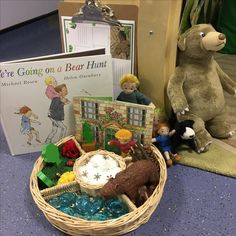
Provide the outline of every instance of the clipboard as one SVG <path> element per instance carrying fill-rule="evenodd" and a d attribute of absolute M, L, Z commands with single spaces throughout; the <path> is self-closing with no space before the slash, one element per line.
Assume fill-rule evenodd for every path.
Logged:
<path fill-rule="evenodd" d="M 106 4 L 114 11 L 115 15 L 118 20 L 130 20 L 135 21 L 135 39 L 137 39 L 137 31 L 138 25 L 137 27 L 138 21 L 138 6 L 134 4 L 135 5 L 117 4 L 112 4 L 106 3 L 110 1 L 105 1 L 104 4 Z M 65 1 L 67 2 L 60 2 L 59 5 L 58 10 L 59 18 L 61 33 L 62 50 L 64 51 L 65 50 L 63 40 L 64 40 L 62 30 L 62 23 L 61 16 L 72 16 L 77 12 L 79 12 L 80 8 L 84 5 L 84 1 L 82 2 L 69 2 Z M 134 74 L 137 74 L 137 41 L 134 45 Z M 109 2 L 113 2 L 115 1 L 111 1 Z M 125 7 L 125 12 L 124 10 Z"/>
<path fill-rule="evenodd" d="M 177 43 L 179 24 L 183 0 L 151 0 L 147 1 L 139 0 L 128 0 L 124 1 L 118 0 L 102 0 L 103 3 L 108 5 L 113 9 L 118 20 L 120 19 L 129 20 L 135 20 L 135 35 L 136 39 L 135 52 L 135 73 L 138 77 L 140 81 L 140 91 L 148 95 L 154 104 L 165 109 L 169 115 L 171 112 L 171 108 L 166 93 L 166 86 L 170 76 L 174 71 L 176 65 Z M 64 0 L 59 6 L 59 15 L 70 16 L 79 11 L 80 7 L 84 4 L 84 0 L 73 0 L 77 2 L 67 2 L 70 0 Z"/>

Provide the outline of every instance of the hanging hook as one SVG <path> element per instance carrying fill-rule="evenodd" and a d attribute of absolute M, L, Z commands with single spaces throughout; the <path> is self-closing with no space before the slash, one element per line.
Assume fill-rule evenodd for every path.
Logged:
<path fill-rule="evenodd" d="M 72 22 L 75 23 L 87 21 L 92 21 L 103 22 L 109 24 L 113 26 L 117 26 L 121 27 L 122 26 L 121 24 L 116 18 L 114 14 L 114 12 L 110 7 L 106 5 L 102 5 L 100 1 L 92 0 L 85 0 L 85 4 L 80 8 L 79 12 L 73 15 L 72 18 Z"/>

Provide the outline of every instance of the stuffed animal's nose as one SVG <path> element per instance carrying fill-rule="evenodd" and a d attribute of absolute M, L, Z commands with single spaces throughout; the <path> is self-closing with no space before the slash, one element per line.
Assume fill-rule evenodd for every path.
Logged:
<path fill-rule="evenodd" d="M 195 135 L 190 135 L 189 138 L 191 139 L 195 137 Z"/>
<path fill-rule="evenodd" d="M 218 39 L 223 40 L 226 38 L 225 34 L 221 33 L 220 33 L 218 37 Z"/>

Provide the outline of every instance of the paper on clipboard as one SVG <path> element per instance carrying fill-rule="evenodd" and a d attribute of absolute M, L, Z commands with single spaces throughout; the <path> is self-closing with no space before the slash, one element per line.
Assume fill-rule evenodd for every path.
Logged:
<path fill-rule="evenodd" d="M 121 76 L 126 73 L 134 73 L 134 49 L 135 21 L 127 20 L 119 20 L 123 26 L 122 32 L 116 27 L 111 27 L 110 25 L 102 23 L 87 22 L 79 23 L 73 23 L 71 20 L 72 16 L 61 16 L 62 28 L 63 39 L 64 47 L 65 52 L 78 52 L 90 49 L 99 48 L 105 48 L 106 52 L 111 54 L 113 59 L 113 70 L 114 92 L 114 99 L 118 96 L 121 90 L 120 88 L 119 81 Z"/>
<path fill-rule="evenodd" d="M 63 33 L 64 43 L 65 52 L 73 52 L 77 51 L 78 52 L 91 49 L 98 48 L 105 48 L 107 54 L 111 53 L 110 52 L 110 26 L 106 24 L 81 23 L 79 23 L 75 24 L 71 22 L 71 17 L 63 17 L 62 16 L 64 25 L 63 29 Z"/>

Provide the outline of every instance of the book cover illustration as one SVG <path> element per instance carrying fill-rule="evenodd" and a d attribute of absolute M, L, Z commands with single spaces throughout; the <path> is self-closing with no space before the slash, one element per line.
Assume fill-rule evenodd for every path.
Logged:
<path fill-rule="evenodd" d="M 68 53 L 66 58 L 51 59 L 46 57 L 36 59 L 2 63 L 0 68 L 1 88 L 1 121 L 11 154 L 14 155 L 33 152 L 40 151 L 45 143 L 54 143 L 68 135 L 74 134 L 75 130 L 75 123 L 72 105 L 73 96 L 84 96 L 113 97 L 113 84 L 111 55 L 84 56 L 80 57 L 68 57 Z"/>

